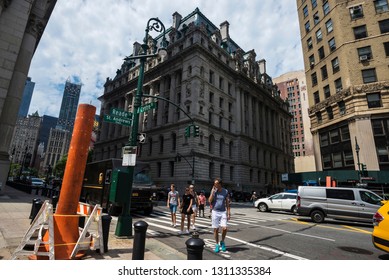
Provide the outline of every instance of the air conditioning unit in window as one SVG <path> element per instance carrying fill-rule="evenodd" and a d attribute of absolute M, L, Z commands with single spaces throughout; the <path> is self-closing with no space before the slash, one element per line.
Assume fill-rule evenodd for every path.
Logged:
<path fill-rule="evenodd" d="M 366 55 L 362 55 L 359 57 L 360 61 L 367 61 L 368 60 L 368 56 Z"/>
<path fill-rule="evenodd" d="M 315 62 L 311 62 L 310 65 L 311 69 L 314 68 L 315 64 Z"/>

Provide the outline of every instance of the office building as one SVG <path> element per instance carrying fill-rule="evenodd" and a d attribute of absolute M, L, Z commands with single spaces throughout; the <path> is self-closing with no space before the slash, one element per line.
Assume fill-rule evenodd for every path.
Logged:
<path fill-rule="evenodd" d="M 57 129 L 68 130 L 72 134 L 73 129 L 79 101 L 81 89 L 81 83 L 72 83 L 69 78 L 65 84 L 65 86 L 59 115 L 57 125 Z"/>
<path fill-rule="evenodd" d="M 27 78 L 23 92 L 23 94 L 20 107 L 19 110 L 18 116 L 21 117 L 27 117 L 34 89 L 35 85 L 34 81 L 33 83 L 30 77 L 27 77 Z"/>
<path fill-rule="evenodd" d="M 279 90 L 281 98 L 285 100 L 289 103 L 289 112 L 292 116 L 291 127 L 291 137 L 292 149 L 294 158 L 295 172 L 303 172 L 314 171 L 316 170 L 313 150 L 313 144 L 312 135 L 310 131 L 310 121 L 308 113 L 309 106 L 307 92 L 305 72 L 302 70 L 298 71 L 291 71 L 273 79 L 273 81 L 277 86 Z"/>
<path fill-rule="evenodd" d="M 254 49 L 245 51 L 229 36 L 229 23 L 225 20 L 218 29 L 198 8 L 184 18 L 177 11 L 173 16 L 173 25 L 166 30 L 168 45 L 166 58 L 157 57 L 148 59 L 145 67 L 143 94 L 156 96 L 161 98 L 144 97 L 141 105 L 156 103 L 156 107 L 141 113 L 139 131 L 146 134 L 146 142 L 138 145 L 137 160 L 149 163 L 154 181 L 160 186 L 168 187 L 171 183 L 175 183 L 180 191 L 193 181 L 198 189 L 210 190 L 215 177 L 223 178 L 225 188 L 247 191 L 255 190 L 260 194 L 271 193 L 282 189 L 280 174 L 294 171 L 290 139 L 290 116 L 286 102 L 281 99 L 270 77 L 266 72 L 266 60 L 258 59 Z M 110 114 L 113 108 L 132 112 L 134 97 L 137 87 L 139 68 L 139 61 L 130 59 L 124 62 L 113 78 L 108 78 L 104 86 L 104 94 L 100 97 L 101 105 L 100 119 L 104 121 L 104 116 Z M 94 160 L 122 157 L 122 147 L 127 144 L 130 131 L 129 127 L 102 121 L 94 150 Z M 162 34 L 157 34 L 156 38 L 148 38 L 149 47 L 158 46 L 162 39 Z M 141 45 L 135 41 L 132 55 L 137 55 Z M 199 135 L 195 137 L 193 124 L 199 126 Z"/>
<path fill-rule="evenodd" d="M 364 168 L 374 171 L 389 170 L 389 137 L 389 9 L 387 0 L 363 1 L 330 0 L 326 1 L 306 0 L 297 0 L 298 14 L 303 52 L 309 104 L 309 114 L 313 139 L 317 171 L 334 170 L 359 170 Z"/>
<path fill-rule="evenodd" d="M 68 153 L 69 148 L 74 125 L 80 96 L 81 89 L 82 83 L 72 83 L 69 78 L 65 84 L 63 96 L 58 119 L 55 128 L 50 128 L 49 136 L 47 144 L 47 148 L 45 148 L 45 157 L 41 168 L 45 168 L 50 165 L 50 166 L 54 167 L 59 160 Z"/>

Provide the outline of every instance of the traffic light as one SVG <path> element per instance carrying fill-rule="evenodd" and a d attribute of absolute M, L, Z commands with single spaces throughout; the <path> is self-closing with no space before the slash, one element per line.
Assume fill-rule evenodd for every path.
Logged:
<path fill-rule="evenodd" d="M 194 135 L 195 137 L 199 136 L 199 126 L 195 125 L 197 126 L 194 126 Z"/>
<path fill-rule="evenodd" d="M 187 126 L 185 129 L 185 137 L 190 137 L 190 130 L 191 126 Z"/>
<path fill-rule="evenodd" d="M 366 169 L 366 164 L 363 164 L 362 162 L 361 167 L 362 167 L 361 170 L 362 168 L 361 172 L 363 177 L 367 177 L 368 176 L 367 167 Z"/>

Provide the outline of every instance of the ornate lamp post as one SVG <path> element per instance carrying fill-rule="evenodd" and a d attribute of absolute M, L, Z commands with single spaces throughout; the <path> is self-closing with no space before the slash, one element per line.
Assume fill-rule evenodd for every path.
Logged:
<path fill-rule="evenodd" d="M 145 31 L 145 35 L 141 49 L 141 54 L 134 56 L 126 57 L 125 60 L 132 60 L 139 59 L 140 61 L 139 73 L 136 93 L 134 101 L 133 114 L 133 120 L 131 132 L 127 146 L 127 147 L 136 149 L 137 145 L 137 140 L 139 121 L 139 115 L 138 110 L 141 106 L 144 75 L 144 68 L 147 58 L 159 56 L 163 57 L 167 55 L 165 47 L 166 38 L 165 37 L 165 28 L 162 22 L 157 18 L 152 18 L 148 20 Z M 130 180 L 128 189 L 129 197 L 126 198 L 123 204 L 123 209 L 121 214 L 118 218 L 117 226 L 115 232 L 115 236 L 132 236 L 132 218 L 130 215 L 130 207 L 134 170 L 134 166 L 128 166 Z M 151 54 L 147 54 L 149 47 L 148 43 L 150 31 L 155 31 L 163 34 L 162 43 L 162 48 L 159 49 L 156 47 L 151 50 Z"/>
<path fill-rule="evenodd" d="M 361 183 L 361 170 L 360 161 L 359 154 L 360 148 L 357 141 L 357 139 L 355 136 L 355 149 L 357 157 L 358 173 L 359 183 Z"/>

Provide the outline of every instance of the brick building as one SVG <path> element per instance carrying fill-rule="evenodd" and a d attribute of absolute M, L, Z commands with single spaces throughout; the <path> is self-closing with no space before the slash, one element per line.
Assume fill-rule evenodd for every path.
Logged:
<path fill-rule="evenodd" d="M 313 137 L 317 170 L 358 170 L 364 164 L 369 171 L 389 170 L 389 35 L 389 9 L 387 0 L 361 1 L 330 0 L 326 1 L 306 0 L 296 0 L 298 12 L 309 100 L 309 113 Z"/>

